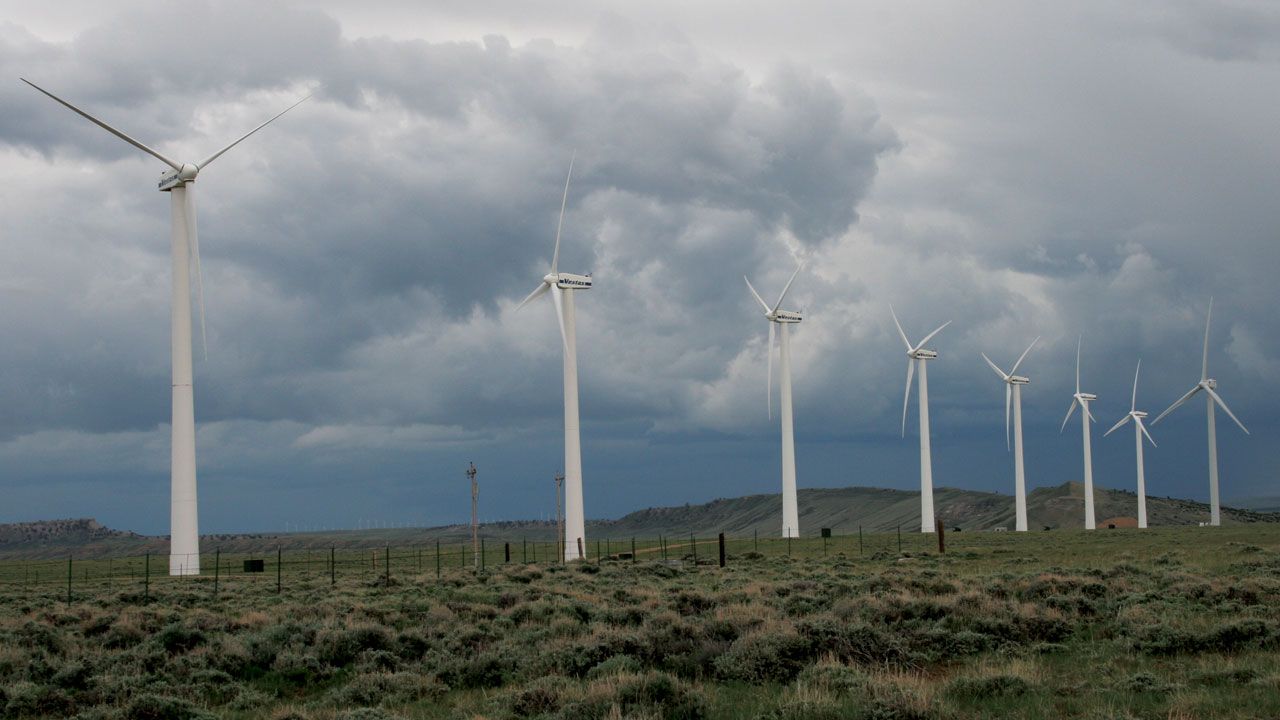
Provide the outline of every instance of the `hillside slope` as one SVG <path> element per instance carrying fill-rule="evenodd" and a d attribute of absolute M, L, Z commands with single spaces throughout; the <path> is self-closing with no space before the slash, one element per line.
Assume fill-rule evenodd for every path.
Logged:
<path fill-rule="evenodd" d="M 703 504 L 643 509 L 614 520 L 589 521 L 587 531 L 588 539 L 609 538 L 620 539 L 695 534 L 706 538 L 720 532 L 739 537 L 780 535 L 781 497 L 772 494 L 713 500 Z M 918 492 L 865 487 L 800 490 L 797 498 L 803 536 L 817 535 L 821 528 L 832 528 L 837 535 L 864 532 L 919 531 L 920 518 Z M 0 559 L 53 559 L 73 554 L 83 558 L 167 553 L 167 538 L 110 530 L 89 519 L 0 525 Z M 267 533 L 208 535 L 202 537 L 203 548 L 231 553 L 334 547 L 341 549 L 465 543 L 470 541 L 470 526 L 453 525 L 433 528 L 408 528 L 305 533 Z M 977 531 L 1014 527 L 1014 499 L 1009 495 L 938 487 L 935 491 L 936 512 L 949 528 Z M 1028 494 L 1029 528 L 1083 528 L 1083 484 L 1073 482 L 1054 487 L 1037 488 Z M 1194 525 L 1208 520 L 1208 506 L 1201 502 L 1148 496 L 1148 517 L 1151 526 Z M 480 534 L 490 541 L 553 541 L 555 524 L 541 521 L 511 521 L 483 525 Z M 1110 518 L 1136 516 L 1136 496 L 1131 492 L 1099 488 L 1095 492 L 1096 516 L 1100 526 Z M 1280 514 L 1223 507 L 1223 524 L 1280 522 Z"/>

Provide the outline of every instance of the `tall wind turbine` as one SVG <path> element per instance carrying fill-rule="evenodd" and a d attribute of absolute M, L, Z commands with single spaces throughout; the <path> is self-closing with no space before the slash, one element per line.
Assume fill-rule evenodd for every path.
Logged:
<path fill-rule="evenodd" d="M 1015 471 L 1015 489 L 1016 531 L 1027 532 L 1026 493 L 1023 454 L 1023 442 L 1020 386 L 1031 383 L 1028 377 L 1016 375 L 1017 370 L 1040 338 L 1036 337 L 1014 364 L 1008 373 L 1004 372 L 983 352 L 982 357 L 1006 385 L 1006 444 L 1009 445 L 1010 409 L 1011 403 L 1013 408 Z"/>
<path fill-rule="evenodd" d="M 1080 362 L 1082 342 L 1082 336 L 1078 341 L 1076 371 L 1076 389 L 1068 412 L 1060 429 L 1061 434 L 1078 404 L 1082 411 L 1085 500 L 1085 529 L 1092 530 L 1096 528 L 1094 501 L 1091 449 L 1091 433 L 1090 422 L 1096 422 L 1089 409 L 1089 403 L 1097 399 L 1095 394 L 1080 392 Z"/>
<path fill-rule="evenodd" d="M 563 349 L 564 425 L 564 507 L 565 511 L 564 544 L 564 561 L 571 561 L 584 557 L 586 544 L 581 461 L 574 297 L 574 291 L 591 289 L 592 276 L 566 273 L 558 271 L 561 232 L 573 166 L 572 158 L 566 181 L 550 270 L 542 279 L 539 285 L 517 306 L 517 310 L 536 298 L 550 291 L 562 337 Z"/>
<path fill-rule="evenodd" d="M 1219 483 L 1216 438 L 1215 401 L 1245 433 L 1249 434 L 1248 430 L 1232 412 L 1216 391 L 1218 381 L 1208 376 L 1208 360 L 1209 333 L 1212 308 L 1212 298 L 1210 298 L 1208 314 L 1206 320 L 1201 379 L 1194 387 L 1153 420 L 1153 425 L 1158 423 L 1173 410 L 1184 403 L 1201 390 L 1206 392 L 1208 435 L 1209 473 L 1211 517 L 1210 524 L 1215 527 L 1220 525 Z"/>
<path fill-rule="evenodd" d="M 798 312 L 779 310 L 800 268 L 799 264 L 786 284 L 776 304 L 771 309 L 744 275 L 744 280 L 753 296 L 760 304 L 769 323 L 767 355 L 768 374 L 767 378 L 768 412 L 771 419 L 772 379 L 772 358 L 775 330 L 774 325 L 778 324 L 780 363 L 782 471 L 782 498 L 783 502 L 782 537 L 799 537 L 799 530 L 794 447 L 789 338 L 789 325 L 801 322 L 802 314 Z"/>
<path fill-rule="evenodd" d="M 201 171 L 227 151 L 310 97 L 305 97 L 198 163 L 178 163 L 92 115 L 23 78 L 25 83 L 129 144 L 161 161 L 170 168 L 162 173 L 158 185 L 159 192 L 170 192 L 172 279 L 171 330 L 171 468 L 170 575 L 198 575 L 200 571 L 193 389 L 190 273 L 194 262 L 201 323 L 202 343 L 205 348 L 204 308 L 194 193 L 194 182 Z"/>
<path fill-rule="evenodd" d="M 1144 529 L 1148 527 L 1147 520 L 1144 470 L 1143 437 L 1150 441 L 1153 447 L 1157 445 L 1144 426 L 1143 419 L 1149 415 L 1145 411 L 1136 411 L 1136 393 L 1141 363 L 1140 359 L 1136 367 L 1130 412 L 1105 433 L 1104 437 L 1110 434 L 1132 419 L 1135 424 L 1137 475 L 1138 519 L 1138 527 Z"/>
<path fill-rule="evenodd" d="M 919 415 L 920 437 L 921 505 L 921 531 L 925 533 L 935 532 L 934 507 L 928 408 L 927 361 L 939 357 L 936 351 L 924 349 L 925 345 L 952 321 L 945 322 L 913 347 L 890 305 L 891 314 L 901 338 L 906 346 L 908 358 L 908 368 L 904 399 L 902 426 L 902 434 L 905 438 L 905 425 L 913 375 L 918 363 L 919 369 Z"/>

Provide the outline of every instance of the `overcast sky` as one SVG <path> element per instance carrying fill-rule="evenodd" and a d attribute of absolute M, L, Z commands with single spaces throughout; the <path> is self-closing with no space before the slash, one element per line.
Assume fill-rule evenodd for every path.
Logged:
<path fill-rule="evenodd" d="M 25 76 L 168 154 L 196 162 L 308 92 L 316 97 L 219 159 L 197 181 L 209 352 L 195 357 L 201 531 L 464 522 L 469 512 L 466 462 L 480 467 L 482 520 L 554 515 L 554 475 L 562 466 L 561 346 L 550 301 L 513 310 L 548 269 L 565 171 L 576 149 L 560 269 L 594 274 L 595 288 L 577 296 L 586 515 L 609 518 L 642 507 L 780 490 L 778 425 L 766 415 L 765 323 L 741 276 L 774 299 L 798 260 L 806 262 L 786 305 L 806 314 L 792 338 L 799 487 L 919 486 L 915 398 L 905 440 L 899 435 L 906 358 L 889 315 L 890 302 L 914 338 L 949 320 L 930 368 L 935 484 L 1012 493 L 1012 456 L 1005 450 L 1002 386 L 978 352 L 1008 366 L 1037 334 L 1043 338 L 1024 365 L 1028 483 L 1043 487 L 1081 478 L 1079 423 L 1058 432 L 1073 390 L 1076 337 L 1083 333 L 1083 390 L 1096 392 L 1095 480 L 1104 487 L 1133 488 L 1133 432 L 1100 435 L 1127 411 L 1135 362 L 1144 360 L 1138 404 L 1156 415 L 1197 381 L 1207 300 L 1214 296 L 1209 369 L 1250 436 L 1218 414 L 1224 498 L 1279 494 L 1280 330 L 1275 279 L 1280 263 L 1280 6 L 1267 1 L 895 3 L 625 2 L 70 2 L 0 5 L 0 522 L 86 515 L 142 533 L 168 531 L 170 207 L 154 186 L 160 164 L 18 82 Z M 1154 427 L 1146 475 L 1150 493 L 1208 499 L 1204 405 L 1198 401 Z"/>

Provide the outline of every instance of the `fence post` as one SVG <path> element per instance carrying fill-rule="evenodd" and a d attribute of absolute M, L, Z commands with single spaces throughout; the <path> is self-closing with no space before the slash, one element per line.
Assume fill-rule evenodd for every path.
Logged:
<path fill-rule="evenodd" d="M 758 552 L 758 529 L 753 531 L 753 550 Z"/>
<path fill-rule="evenodd" d="M 788 532 L 787 537 L 787 552 L 789 558 L 792 554 L 791 551 L 792 538 Z"/>
<path fill-rule="evenodd" d="M 897 527 L 897 534 L 898 550 L 901 554 L 901 527 L 899 524 Z"/>
<path fill-rule="evenodd" d="M 631 555 L 632 555 L 631 559 L 633 563 L 637 562 L 636 545 L 634 536 L 631 540 Z"/>
<path fill-rule="evenodd" d="M 277 550 L 277 594 L 280 594 L 282 590 L 282 550 L 278 545 Z"/>
<path fill-rule="evenodd" d="M 389 546 L 386 546 L 385 551 L 385 568 L 386 572 L 385 587 L 389 587 L 391 579 L 391 568 Z"/>
<path fill-rule="evenodd" d="M 335 548 L 331 545 L 330 561 L 331 587 L 336 586 L 336 565 Z"/>
<path fill-rule="evenodd" d="M 825 535 L 822 536 L 823 546 L 823 556 L 827 555 L 828 545 L 828 537 Z"/>
<path fill-rule="evenodd" d="M 860 558 L 863 554 L 863 531 L 861 525 L 858 526 L 859 533 L 858 537 L 859 541 L 859 552 Z"/>
<path fill-rule="evenodd" d="M 481 549 L 480 566 L 480 570 L 483 572 L 485 568 L 485 542 L 483 538 L 481 538 Z"/>
<path fill-rule="evenodd" d="M 940 519 L 936 519 L 935 523 L 939 553 L 941 554 L 945 554 L 945 539 L 944 541 L 945 527 L 943 521 Z"/>
<path fill-rule="evenodd" d="M 149 601 L 149 564 L 150 553 L 146 553 L 145 557 L 144 578 L 144 604 Z"/>
<path fill-rule="evenodd" d="M 440 544 L 439 538 L 435 543 L 436 567 L 436 577 L 438 581 L 441 577 L 441 567 Z"/>
<path fill-rule="evenodd" d="M 67 602 L 69 606 L 72 602 L 72 555 L 69 554 L 68 559 L 67 589 Z"/>
<path fill-rule="evenodd" d="M 213 594 L 216 598 L 218 591 L 219 580 L 220 572 L 220 548 L 215 550 L 215 574 L 213 588 Z"/>
<path fill-rule="evenodd" d="M 693 533 L 691 531 L 690 536 L 692 552 L 693 561 L 695 566 L 697 565 L 697 556 L 696 541 Z"/>
<path fill-rule="evenodd" d="M 718 534 L 719 550 L 719 566 L 723 569 L 726 565 L 725 534 L 722 532 Z"/>
<path fill-rule="evenodd" d="M 510 549 L 510 542 L 504 542 L 504 563 L 509 565 L 511 556 Z"/>
<path fill-rule="evenodd" d="M 586 560 L 584 546 L 584 542 L 582 537 L 578 537 L 576 541 L 578 553 L 578 559 L 584 561 Z"/>
<path fill-rule="evenodd" d="M 522 538 L 522 564 L 528 564 L 527 541 L 525 538 Z"/>

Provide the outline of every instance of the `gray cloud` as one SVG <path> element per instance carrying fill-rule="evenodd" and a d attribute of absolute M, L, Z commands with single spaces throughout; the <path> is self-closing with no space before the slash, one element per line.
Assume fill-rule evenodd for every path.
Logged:
<path fill-rule="evenodd" d="M 495 514 L 524 514 L 559 461 L 560 354 L 549 304 L 512 311 L 548 265 L 568 156 L 579 152 L 565 225 L 562 267 L 595 274 L 596 288 L 578 299 L 589 512 L 603 515 L 668 496 L 673 502 L 775 488 L 776 428 L 764 417 L 764 324 L 741 282 L 744 273 L 767 295 L 778 292 L 798 257 L 808 261 L 789 302 L 807 313 L 793 343 L 801 484 L 913 483 L 915 440 L 897 438 L 904 367 L 887 302 L 915 335 L 951 318 L 931 375 L 939 482 L 1003 489 L 1002 396 L 977 352 L 1008 362 L 1038 333 L 1046 337 L 1028 363 L 1029 460 L 1035 485 L 1071 480 L 1079 439 L 1060 435 L 1078 333 L 1085 333 L 1085 374 L 1110 414 L 1127 397 L 1133 362 L 1144 357 L 1143 397 L 1158 412 L 1197 371 L 1204 302 L 1215 293 L 1214 366 L 1234 407 L 1259 434 L 1275 424 L 1277 325 L 1269 313 L 1277 226 L 1270 105 L 1247 99 L 1275 73 L 1268 64 L 1223 64 L 1150 42 L 1150 17 L 1095 6 L 1068 21 L 1058 9 L 1019 5 L 1000 9 L 1001 24 L 960 9 L 898 9 L 880 25 L 864 23 L 859 8 L 832 7 L 822 29 L 761 7 L 734 38 L 708 32 L 694 9 L 671 30 L 647 17 L 594 16 L 582 42 L 487 38 L 433 41 L 347 34 L 345 17 L 282 4 L 217 3 L 186 11 L 142 2 L 65 40 L 47 40 L 12 23 L 0 29 L 2 74 L 28 77 L 181 157 L 200 157 L 315 87 L 317 98 L 217 161 L 197 183 L 210 329 L 210 360 L 196 363 L 202 497 L 213 525 L 274 522 L 267 510 L 236 516 L 231 497 L 316 498 L 315 517 L 392 511 L 409 503 L 420 517 L 449 522 L 457 467 L 475 457 L 501 495 Z M 0 251 L 0 335 L 0 471 L 6 483 L 33 488 L 7 510 L 16 517 L 52 516 L 80 486 L 101 496 L 104 478 L 164 500 L 168 357 L 167 199 L 151 194 L 157 164 L 15 81 L 0 87 L 0 211 L 7 219 Z M 1154 488 L 1200 494 L 1203 430 L 1190 415 L 1159 426 L 1177 439 L 1148 461 Z M 1265 488 L 1272 446 L 1223 435 L 1225 472 L 1238 487 Z M 1099 445 L 1100 481 L 1122 487 L 1130 480 L 1123 448 Z M 105 504 L 123 521 L 158 531 L 157 514 Z M 150 45 L 157 36 L 184 37 L 183 50 L 158 63 Z M 777 45 L 800 31 L 813 42 Z"/>

